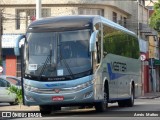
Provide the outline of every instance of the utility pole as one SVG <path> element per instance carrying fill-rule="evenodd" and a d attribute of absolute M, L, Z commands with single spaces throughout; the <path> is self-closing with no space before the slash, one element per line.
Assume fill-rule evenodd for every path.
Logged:
<path fill-rule="evenodd" d="M 0 60 L 2 63 L 2 42 L 3 28 L 3 18 L 2 9 L 0 9 Z"/>
<path fill-rule="evenodd" d="M 37 21 L 40 17 L 41 19 L 41 0 L 36 0 L 36 19 Z"/>
<path fill-rule="evenodd" d="M 138 40 L 140 38 L 139 31 L 140 26 L 139 23 L 139 1 L 137 0 L 137 16 L 138 14 L 137 19 L 137 32 Z"/>

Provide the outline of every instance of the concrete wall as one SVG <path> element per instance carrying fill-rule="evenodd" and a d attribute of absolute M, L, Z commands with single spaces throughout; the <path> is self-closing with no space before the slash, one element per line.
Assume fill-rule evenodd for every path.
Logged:
<path fill-rule="evenodd" d="M 141 5 L 139 5 L 139 22 L 141 23 L 148 24 L 149 12 L 147 8 Z"/>
<path fill-rule="evenodd" d="M 149 45 L 149 58 L 153 58 L 159 60 L 160 56 L 159 51 L 159 41 L 157 37 L 158 36 L 148 36 L 148 40 L 149 44 L 148 47 Z"/>

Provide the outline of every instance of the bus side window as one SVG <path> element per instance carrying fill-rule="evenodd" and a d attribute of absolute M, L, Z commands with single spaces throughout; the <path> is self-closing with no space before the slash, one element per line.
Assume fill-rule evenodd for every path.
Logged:
<path fill-rule="evenodd" d="M 97 43 L 96 41 L 97 54 L 97 63 L 100 63 L 101 59 L 101 41 L 98 39 Z"/>

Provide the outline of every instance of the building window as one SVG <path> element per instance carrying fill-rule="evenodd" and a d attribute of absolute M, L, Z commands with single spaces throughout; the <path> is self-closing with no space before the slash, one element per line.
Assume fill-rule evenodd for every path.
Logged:
<path fill-rule="evenodd" d="M 127 27 L 127 18 L 125 16 L 123 22 L 124 22 L 123 25 L 125 27 Z"/>
<path fill-rule="evenodd" d="M 21 58 L 19 57 L 17 57 L 17 68 L 16 73 L 17 77 L 21 77 Z"/>
<path fill-rule="evenodd" d="M 21 24 L 24 24 L 25 22 L 26 26 L 30 23 L 31 20 L 32 22 L 32 18 L 36 16 L 36 10 L 34 9 L 17 9 L 16 12 L 16 27 L 17 31 L 19 29 L 21 29 Z M 47 9 L 49 8 L 45 9 L 42 9 L 42 17 L 47 17 L 51 16 L 51 9 Z"/>
<path fill-rule="evenodd" d="M 78 10 L 78 14 L 81 15 L 97 15 L 104 16 L 104 10 L 102 9 L 95 9 L 83 8 L 79 8 Z"/>
<path fill-rule="evenodd" d="M 139 0 L 139 3 L 144 6 L 145 6 L 145 0 Z"/>
<path fill-rule="evenodd" d="M 119 19 L 118 23 L 123 26 L 123 18 L 124 17 L 120 16 L 120 21 Z"/>
<path fill-rule="evenodd" d="M 115 12 L 113 12 L 113 22 L 117 23 L 117 13 Z"/>
<path fill-rule="evenodd" d="M 145 6 L 150 10 L 154 10 L 154 7 L 152 6 Z"/>
<path fill-rule="evenodd" d="M 123 21 L 123 17 L 121 15 L 120 20 Z"/>

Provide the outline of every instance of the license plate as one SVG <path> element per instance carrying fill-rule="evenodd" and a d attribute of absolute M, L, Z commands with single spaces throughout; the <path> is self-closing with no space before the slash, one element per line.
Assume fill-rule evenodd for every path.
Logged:
<path fill-rule="evenodd" d="M 53 99 L 51 100 L 56 101 L 63 101 L 64 100 L 64 96 L 55 96 L 51 98 Z"/>

